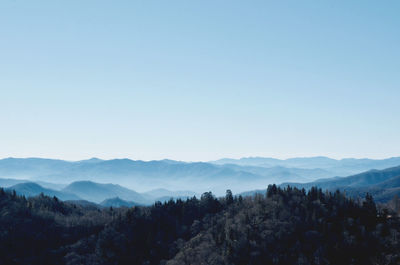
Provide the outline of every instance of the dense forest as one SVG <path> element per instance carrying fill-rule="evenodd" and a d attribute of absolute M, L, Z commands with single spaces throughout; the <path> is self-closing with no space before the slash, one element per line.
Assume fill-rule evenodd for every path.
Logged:
<path fill-rule="evenodd" d="M 0 264 L 162 264 L 166 265 L 187 264 L 400 264 L 400 223 L 397 213 L 400 201 L 396 198 L 387 205 L 377 205 L 369 194 L 362 200 L 349 199 L 341 192 L 324 192 L 320 189 L 312 188 L 308 191 L 291 187 L 283 188 L 270 185 L 265 193 L 247 197 L 235 196 L 228 190 L 225 197 L 217 198 L 210 192 L 206 192 L 199 198 L 194 197 L 186 200 L 173 200 L 163 203 L 158 202 L 149 207 L 136 206 L 131 208 L 101 208 L 91 205 L 81 205 L 61 201 L 55 197 L 41 196 L 28 198 L 0 189 Z"/>

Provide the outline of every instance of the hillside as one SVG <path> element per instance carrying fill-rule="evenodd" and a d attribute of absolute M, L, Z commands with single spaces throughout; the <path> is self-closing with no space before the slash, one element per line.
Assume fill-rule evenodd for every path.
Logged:
<path fill-rule="evenodd" d="M 121 198 L 117 197 L 113 198 L 107 199 L 101 202 L 100 205 L 106 207 L 128 207 L 136 206 L 140 205 L 136 203 L 131 201 L 122 200 Z"/>
<path fill-rule="evenodd" d="M 70 184 L 61 191 L 75 194 L 81 198 L 90 201 L 98 203 L 110 198 L 118 197 L 124 200 L 131 201 L 140 204 L 148 204 L 152 203 L 151 198 L 146 197 L 137 192 L 123 187 L 119 185 L 111 184 L 102 184 L 89 181 L 78 181 Z"/>
<path fill-rule="evenodd" d="M 257 157 L 252 157 L 237 159 L 221 159 L 216 161 L 212 161 L 212 163 L 221 165 L 230 164 L 234 164 L 242 166 L 248 166 L 267 167 L 267 168 L 279 166 L 289 168 L 314 169 L 322 169 L 336 174 L 333 176 L 345 176 L 373 169 L 383 169 L 400 165 L 400 157 L 393 157 L 391 158 L 378 160 L 374 159 L 360 159 L 350 158 L 338 160 L 320 156 L 320 157 L 293 158 L 285 159 L 280 159 Z"/>
<path fill-rule="evenodd" d="M 346 187 L 363 187 L 372 186 L 381 183 L 385 182 L 394 177 L 400 176 L 400 166 L 379 170 L 372 170 L 358 174 L 346 177 L 341 178 L 325 179 L 318 180 L 313 182 L 305 183 L 283 183 L 282 186 L 290 184 L 294 186 L 299 187 L 309 188 L 313 186 L 317 186 L 323 189 L 332 189 Z"/>
<path fill-rule="evenodd" d="M 0 229 L 7 232 L 0 236 L 0 255 L 4 264 L 29 264 L 33 265 L 56 264 L 118 264 L 179 265 L 202 264 L 219 265 L 306 264 L 361 264 L 365 265 L 386 264 L 400 264 L 400 222 L 395 212 L 390 209 L 377 208 L 372 198 L 368 196 L 363 202 L 351 201 L 339 192 L 327 194 L 317 189 L 312 189 L 307 193 L 297 189 L 281 189 L 275 186 L 269 186 L 266 194 L 253 197 L 233 197 L 228 191 L 225 197 L 218 199 L 208 192 L 203 194 L 200 199 L 191 198 L 187 200 L 170 201 L 147 207 L 120 208 L 108 207 L 101 208 L 70 203 L 64 203 L 51 197 L 41 196 L 26 199 L 0 189 Z"/>
<path fill-rule="evenodd" d="M 29 197 L 36 196 L 42 193 L 48 196 L 54 196 L 62 200 L 80 200 L 81 198 L 75 194 L 67 191 L 64 192 L 45 188 L 35 183 L 31 182 L 25 182 L 27 183 L 23 183 L 17 184 L 7 188 L 7 190 L 11 190 L 9 191 L 15 190 L 17 194 L 22 195 Z"/>
<path fill-rule="evenodd" d="M 0 178 L 0 183 L 5 186 L 0 186 L 9 190 L 14 190 L 19 194 L 28 197 L 36 196 L 42 193 L 48 196 L 55 196 L 64 201 L 73 201 L 78 204 L 83 205 L 87 203 L 100 203 L 109 199 L 113 199 L 117 198 L 126 202 L 125 204 L 134 205 L 148 205 L 158 201 L 166 201 L 172 198 L 175 199 L 184 199 L 195 196 L 200 196 L 196 193 L 191 191 L 172 191 L 165 189 L 157 189 L 141 193 L 128 189 L 119 185 L 111 184 L 104 184 L 87 181 L 74 182 L 59 190 L 51 189 L 42 186 L 40 181 L 36 182 L 31 182 L 24 180 L 6 179 L 2 182 Z M 58 185 L 46 183 L 47 185 L 52 186 L 59 187 Z M 14 183 L 20 183 L 15 185 L 10 185 Z"/>
<path fill-rule="evenodd" d="M 142 193 L 153 198 L 158 199 L 156 198 L 167 197 L 192 197 L 197 195 L 198 197 L 198 194 L 192 191 L 172 191 L 165 189 L 159 188 L 161 189 L 155 189 Z"/>
<path fill-rule="evenodd" d="M 379 170 L 371 170 L 363 173 L 341 178 L 323 179 L 308 183 L 283 183 L 281 187 L 289 185 L 295 187 L 308 189 L 314 186 L 326 190 L 334 190 L 339 189 L 345 191 L 350 196 L 359 197 L 357 196 L 363 197 L 367 193 L 372 194 L 377 201 L 387 201 L 393 198 L 394 195 L 400 195 L 400 166 Z"/>

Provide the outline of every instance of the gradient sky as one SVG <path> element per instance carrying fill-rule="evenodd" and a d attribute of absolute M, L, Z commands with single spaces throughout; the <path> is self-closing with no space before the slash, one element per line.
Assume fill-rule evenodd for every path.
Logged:
<path fill-rule="evenodd" d="M 75 160 L 92 157 L 144 159 L 212 160 L 223 157 L 268 156 L 283 158 L 299 156 L 363 157 L 380 158 L 400 155 L 400 1 L 233 1 L 191 1 L 73 0 L 63 1 L 1 0 L 0 5 L 0 157 L 45 157 Z"/>

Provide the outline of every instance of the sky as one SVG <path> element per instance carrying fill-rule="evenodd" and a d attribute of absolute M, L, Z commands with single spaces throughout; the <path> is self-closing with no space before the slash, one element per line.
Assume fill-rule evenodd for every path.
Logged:
<path fill-rule="evenodd" d="M 260 156 L 281 158 L 317 156 L 321 155 L 335 158 L 354 157 L 384 158 L 400 155 L 400 1 L 296 1 L 265 1 L 207 0 L 197 1 L 67 0 L 1 0 L 0 5 L 0 157 L 41 157 L 77 160 L 93 157 L 156 160 L 165 158 L 188 161 L 206 161 L 226 157 Z"/>

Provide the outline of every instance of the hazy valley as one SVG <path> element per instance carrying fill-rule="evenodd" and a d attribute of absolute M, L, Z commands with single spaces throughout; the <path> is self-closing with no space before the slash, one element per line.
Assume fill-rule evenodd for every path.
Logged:
<path fill-rule="evenodd" d="M 380 160 L 364 159 L 348 159 L 336 160 L 325 157 L 313 157 L 311 158 L 296 158 L 283 160 L 264 158 L 222 159 L 217 161 L 207 162 L 184 162 L 168 160 L 152 161 L 137 161 L 126 159 L 103 160 L 95 158 L 76 162 L 49 159 L 33 158 L 20 159 L 14 158 L 0 159 L 0 186 L 24 196 L 36 196 L 42 193 L 49 196 L 55 196 L 62 200 L 75 201 L 85 201 L 101 204 L 112 205 L 112 201 L 104 202 L 110 199 L 115 199 L 115 205 L 150 205 L 156 201 L 166 201 L 171 198 L 178 199 L 184 199 L 199 195 L 206 191 L 210 191 L 221 197 L 227 189 L 233 190 L 234 194 L 251 195 L 258 192 L 252 190 L 263 192 L 269 184 L 286 185 L 309 189 L 313 186 L 332 191 L 340 189 L 355 197 L 365 195 L 368 190 L 376 196 L 378 200 L 387 201 L 400 191 L 399 179 L 400 173 L 398 166 L 400 162 L 400 158 L 392 158 Z"/>

